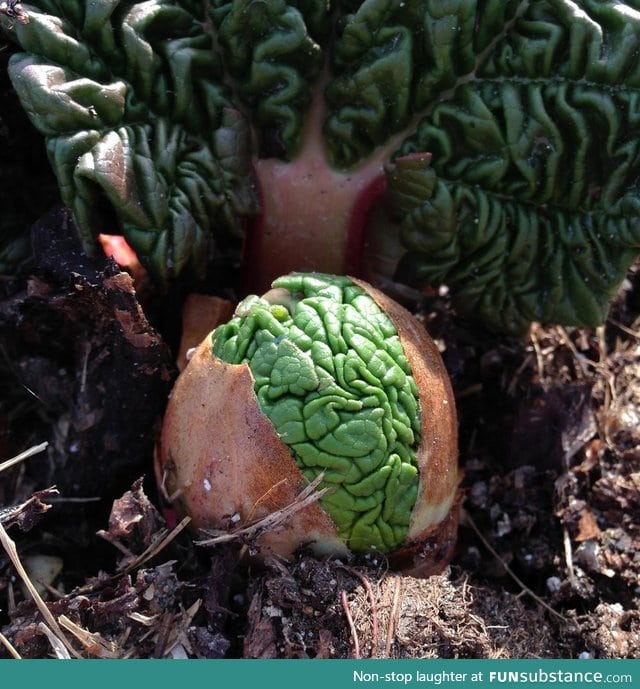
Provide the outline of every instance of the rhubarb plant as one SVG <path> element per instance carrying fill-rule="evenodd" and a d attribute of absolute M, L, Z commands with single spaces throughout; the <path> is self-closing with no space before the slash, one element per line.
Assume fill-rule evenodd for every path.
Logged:
<path fill-rule="evenodd" d="M 462 494 L 458 467 L 457 418 L 452 387 L 438 348 L 419 321 L 407 310 L 364 281 L 349 277 L 312 273 L 291 273 L 274 281 L 273 287 L 261 296 L 250 295 L 238 304 L 233 319 L 219 325 L 196 347 L 171 392 L 155 457 L 156 474 L 161 491 L 179 515 L 187 515 L 196 529 L 221 533 L 223 538 L 242 537 L 252 555 L 290 557 L 303 545 L 319 554 L 348 556 L 350 552 L 386 554 L 390 567 L 421 577 L 441 571 L 453 554 Z M 306 502 L 305 492 L 315 488 L 317 502 Z"/>
<path fill-rule="evenodd" d="M 294 0 L 212 0 L 207 4 L 188 0 L 41 0 L 21 6 L 27 23 L 3 17 L 5 29 L 22 47 L 9 63 L 11 80 L 34 125 L 43 133 L 64 203 L 71 208 L 86 251 L 96 251 L 99 233 L 123 234 L 157 281 L 163 282 L 185 271 L 201 272 L 216 243 L 245 236 L 244 262 L 257 290 L 288 270 L 318 270 L 335 273 L 389 270 L 395 279 L 419 286 L 447 284 L 460 314 L 481 318 L 488 327 L 519 333 L 533 321 L 595 325 L 603 320 L 609 301 L 640 250 L 640 2 L 604 0 Z"/>

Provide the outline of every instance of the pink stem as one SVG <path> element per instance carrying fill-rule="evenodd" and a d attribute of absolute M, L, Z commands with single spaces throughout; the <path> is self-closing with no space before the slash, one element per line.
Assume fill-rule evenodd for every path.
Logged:
<path fill-rule="evenodd" d="M 305 123 L 300 151 L 294 160 L 287 162 L 276 159 L 257 159 L 255 165 L 262 205 L 262 215 L 250 229 L 244 257 L 246 291 L 261 292 L 268 289 L 274 278 L 295 270 L 359 274 L 367 214 L 385 187 L 383 167 L 385 156 L 381 151 L 359 167 L 348 171 L 335 170 L 328 164 L 323 144 L 322 128 L 325 111 L 322 88 L 318 86 Z"/>

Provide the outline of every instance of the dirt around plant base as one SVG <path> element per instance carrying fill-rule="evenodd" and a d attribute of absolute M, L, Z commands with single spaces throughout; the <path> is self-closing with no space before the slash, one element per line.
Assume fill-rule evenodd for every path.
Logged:
<path fill-rule="evenodd" d="M 69 644 L 79 655 L 91 657 L 259 657 L 524 658 L 555 657 L 640 658 L 640 278 L 634 269 L 620 292 L 605 328 L 593 329 L 534 326 L 524 340 L 508 340 L 472 329 L 456 320 L 443 297 L 420 298 L 409 304 L 438 341 L 455 388 L 460 420 L 460 447 L 466 497 L 456 556 L 444 575 L 416 581 L 387 571 L 384 560 L 343 562 L 317 560 L 303 552 L 294 563 L 273 563 L 261 570 L 240 564 L 241 551 L 252 544 L 207 548 L 195 545 L 186 525 L 172 529 L 158 512 L 149 456 L 134 464 L 126 493 L 100 495 L 100 511 L 80 502 L 48 500 L 49 510 L 31 512 L 22 532 L 15 515 L 43 485 L 37 462 L 49 465 L 51 454 L 30 458 L 0 473 L 0 516 L 25 563 L 44 555 L 59 558 L 61 570 L 42 584 L 42 591 Z M 0 550 L 0 629 L 6 642 L 0 645 L 0 656 L 45 657 L 62 652 L 21 583 L 9 558 Z M 20 441 L 20 449 L 54 437 L 62 416 L 9 393 L 0 403 L 6 440 Z M 2 373 L 10 391 L 20 390 L 15 368 L 5 366 Z M 68 380 L 77 380 L 78 371 L 66 371 Z M 121 383 L 129 385 L 125 368 Z M 65 517 L 56 517 L 64 504 Z"/>

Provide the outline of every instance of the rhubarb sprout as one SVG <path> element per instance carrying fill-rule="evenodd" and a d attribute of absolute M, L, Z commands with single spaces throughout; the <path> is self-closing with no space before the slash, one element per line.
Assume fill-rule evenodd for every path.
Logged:
<path fill-rule="evenodd" d="M 417 388 L 394 324 L 366 292 L 347 278 L 315 275 L 292 275 L 275 280 L 273 290 L 262 298 L 249 297 L 238 308 L 236 317 L 212 333 L 212 354 L 231 364 L 248 363 L 259 404 L 309 482 L 322 473 L 324 484 L 333 488 L 320 502 L 337 525 L 340 537 L 355 551 L 377 549 L 384 552 L 398 546 L 406 536 L 418 490 L 417 448 L 420 440 L 420 412 Z"/>
<path fill-rule="evenodd" d="M 179 513 L 188 515 L 195 528 L 242 539 L 253 555 L 291 558 L 299 547 L 307 546 L 319 554 L 384 553 L 392 567 L 421 577 L 441 570 L 452 554 L 457 529 L 460 479 L 457 463 L 457 420 L 452 389 L 438 349 L 421 323 L 405 309 L 360 279 L 317 273 L 295 273 L 276 279 L 267 293 L 242 300 L 233 318 L 205 337 L 178 378 L 171 395 L 156 456 L 158 482 Z M 308 503 L 308 490 L 314 487 L 315 499 Z"/>

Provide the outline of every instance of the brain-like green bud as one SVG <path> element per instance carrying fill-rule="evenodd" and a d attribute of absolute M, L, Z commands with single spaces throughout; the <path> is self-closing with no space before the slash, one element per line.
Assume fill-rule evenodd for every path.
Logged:
<path fill-rule="evenodd" d="M 341 538 L 355 551 L 375 549 L 386 552 L 398 547 L 405 539 L 418 492 L 419 475 L 415 453 L 420 442 L 420 408 L 416 383 L 396 329 L 389 317 L 363 289 L 346 277 L 311 274 L 293 274 L 276 280 L 272 291 L 261 297 L 251 296 L 239 305 L 234 319 L 212 332 L 213 354 L 229 364 L 247 363 L 253 376 L 255 392 L 263 413 L 269 418 L 306 478 L 310 481 L 323 473 L 323 485 L 332 488 L 320 501 L 336 525 Z"/>

